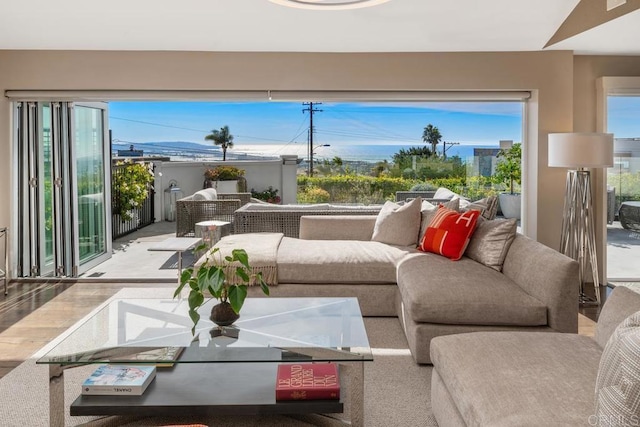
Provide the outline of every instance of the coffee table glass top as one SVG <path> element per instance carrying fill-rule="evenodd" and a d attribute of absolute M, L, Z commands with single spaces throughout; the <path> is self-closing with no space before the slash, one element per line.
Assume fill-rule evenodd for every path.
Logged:
<path fill-rule="evenodd" d="M 145 352 L 172 347 L 184 348 L 175 363 L 213 363 L 299 361 L 371 361 L 373 359 L 357 298 L 271 298 L 247 298 L 237 321 L 232 327 L 220 328 L 208 320 L 211 307 L 218 301 L 210 300 L 200 309 L 201 319 L 193 336 L 191 331 L 192 323 L 188 315 L 187 299 L 117 299 L 110 302 L 65 337 L 53 348 L 36 362 L 42 364 L 137 363 L 152 363 L 138 354 Z"/>

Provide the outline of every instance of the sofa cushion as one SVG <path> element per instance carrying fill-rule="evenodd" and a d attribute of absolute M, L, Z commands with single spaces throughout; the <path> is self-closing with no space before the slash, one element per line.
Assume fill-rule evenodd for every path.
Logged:
<path fill-rule="evenodd" d="M 415 252 L 415 247 L 399 248 L 378 242 L 368 241 L 333 240 L 306 240 L 284 237 L 281 241 L 277 256 L 278 274 L 278 283 L 396 283 L 396 266 L 399 261 L 410 252 Z"/>
<path fill-rule="evenodd" d="M 197 191 L 193 194 L 192 199 L 192 200 L 197 201 L 208 201 L 217 200 L 217 193 L 215 189 L 213 188 L 208 188 Z"/>
<path fill-rule="evenodd" d="M 457 260 L 461 258 L 475 229 L 480 212 L 475 210 L 461 213 L 448 209 L 443 206 L 439 206 L 438 210 L 431 221 L 420 243 L 419 249 L 426 252 L 430 252 L 442 255 L 453 260 Z"/>
<path fill-rule="evenodd" d="M 465 253 L 466 256 L 498 271 L 502 271 L 502 266 L 506 257 L 508 250 L 515 238 L 517 230 L 517 219 L 496 219 L 494 220 L 480 220 L 471 238 Z"/>
<path fill-rule="evenodd" d="M 617 425 L 632 425 L 640 421 L 640 310 L 630 316 L 619 325 L 611 336 L 603 352 L 600 362 L 596 385 L 596 410 L 595 414 L 598 420 L 616 420 Z"/>
<path fill-rule="evenodd" d="M 547 325 L 547 307 L 543 303 L 529 295 L 503 274 L 466 257 L 454 263 L 449 259 L 430 253 L 408 255 L 398 266 L 398 276 L 397 281 L 402 300 L 408 313 L 415 322 L 423 322 L 447 324 L 537 326 Z"/>
<path fill-rule="evenodd" d="M 494 195 L 482 199 L 471 202 L 464 208 L 465 211 L 473 209 L 481 211 L 482 218 L 487 220 L 491 220 L 495 219 L 497 213 L 498 203 L 498 197 Z"/>
<path fill-rule="evenodd" d="M 420 225 L 420 219 L 421 199 L 418 197 L 402 205 L 388 201 L 384 204 L 377 217 L 371 241 L 373 241 L 402 246 L 417 245 L 417 237 Z"/>
<path fill-rule="evenodd" d="M 431 342 L 431 359 L 437 372 L 467 425 L 484 426 L 561 426 L 589 425 L 589 418 L 595 409 L 593 393 L 601 350 L 595 341 L 588 337 L 575 334 L 557 334 L 545 332 L 475 332 L 434 338 Z"/>

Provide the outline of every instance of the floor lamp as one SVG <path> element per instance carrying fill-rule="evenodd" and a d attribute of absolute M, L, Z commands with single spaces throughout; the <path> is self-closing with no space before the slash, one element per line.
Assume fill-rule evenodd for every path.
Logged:
<path fill-rule="evenodd" d="M 580 304 L 600 304 L 600 288 L 597 264 L 594 220 L 595 214 L 592 199 L 591 174 L 587 168 L 605 168 L 613 166 L 613 135 L 600 133 L 551 133 L 548 138 L 548 166 L 570 168 L 567 173 L 560 251 L 564 254 L 578 261 L 579 267 Z M 584 294 L 586 273 L 590 267 L 595 293 L 595 300 Z"/>

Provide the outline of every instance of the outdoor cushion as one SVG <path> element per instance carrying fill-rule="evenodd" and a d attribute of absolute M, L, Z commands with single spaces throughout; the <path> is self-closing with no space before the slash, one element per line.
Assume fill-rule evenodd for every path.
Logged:
<path fill-rule="evenodd" d="M 496 270 L 501 271 L 508 250 L 515 238 L 517 230 L 517 219 L 497 219 L 489 221 L 485 220 L 480 220 L 465 252 L 466 256 L 472 259 Z"/>
<path fill-rule="evenodd" d="M 475 332 L 434 338 L 431 342 L 431 358 L 437 375 L 441 378 L 466 425 L 506 427 L 515 426 L 564 426 L 589 425 L 589 418 L 594 412 L 594 388 L 601 349 L 590 337 L 573 334 L 557 334 L 545 332 Z"/>
<path fill-rule="evenodd" d="M 475 229 L 480 212 L 475 210 L 471 210 L 463 213 L 456 212 L 441 205 L 429 224 L 425 233 L 420 242 L 419 249 L 426 252 L 430 252 L 438 254 L 454 260 L 459 260 L 463 254 Z"/>
<path fill-rule="evenodd" d="M 547 325 L 547 307 L 541 302 L 529 295 L 503 274 L 466 257 L 454 263 L 449 259 L 430 253 L 422 253 L 408 255 L 398 266 L 398 287 L 407 312 L 415 322 L 424 322 L 450 324 L 491 325 L 536 326 Z"/>
<path fill-rule="evenodd" d="M 415 248 L 398 248 L 383 243 L 370 241 L 328 240 L 306 240 L 284 237 L 281 241 L 277 256 L 278 274 L 278 283 L 396 283 L 396 263 Z"/>
<path fill-rule="evenodd" d="M 192 199 L 194 201 L 208 201 L 217 200 L 217 193 L 215 189 L 213 188 L 208 188 L 200 190 L 193 194 Z"/>
<path fill-rule="evenodd" d="M 471 202 L 467 199 L 452 191 L 443 187 L 439 187 L 436 191 L 433 198 L 436 199 L 448 199 L 450 200 L 459 199 L 460 209 L 466 209 Z"/>
<path fill-rule="evenodd" d="M 418 197 L 403 205 L 399 205 L 393 202 L 387 201 L 378 214 L 374 228 L 371 240 L 394 245 L 405 246 L 416 245 L 417 241 L 416 239 L 420 225 L 420 219 L 421 199 Z"/>

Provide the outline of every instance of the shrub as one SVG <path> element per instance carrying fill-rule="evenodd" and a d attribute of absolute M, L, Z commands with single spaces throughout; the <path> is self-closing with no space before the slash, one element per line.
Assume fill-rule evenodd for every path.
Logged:
<path fill-rule="evenodd" d="M 413 185 L 410 189 L 410 191 L 430 191 L 437 190 L 437 187 L 431 183 L 427 182 L 417 184 Z"/>
<path fill-rule="evenodd" d="M 270 203 L 279 204 L 281 200 L 280 196 L 277 195 L 279 189 L 275 189 L 271 186 L 266 190 L 259 192 L 251 188 L 251 193 L 254 198 Z"/>
<path fill-rule="evenodd" d="M 120 215 L 123 222 L 132 219 L 131 211 L 142 206 L 148 195 L 154 180 L 152 165 L 141 162 L 134 162 L 130 160 L 116 162 L 119 170 L 113 174 L 112 181 L 112 207 L 113 213 Z"/>
<path fill-rule="evenodd" d="M 234 166 L 218 166 L 206 170 L 204 174 L 205 179 L 215 181 L 236 180 L 241 177 L 245 175 L 245 170 L 238 168 Z"/>
<path fill-rule="evenodd" d="M 330 194 L 325 190 L 321 188 L 317 187 L 306 187 L 305 189 L 297 194 L 297 202 L 305 204 L 324 203 L 329 202 L 331 198 Z"/>

